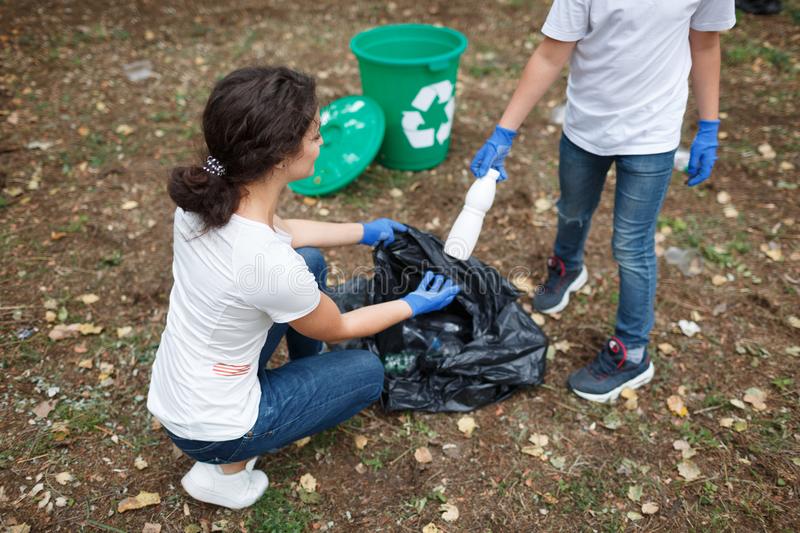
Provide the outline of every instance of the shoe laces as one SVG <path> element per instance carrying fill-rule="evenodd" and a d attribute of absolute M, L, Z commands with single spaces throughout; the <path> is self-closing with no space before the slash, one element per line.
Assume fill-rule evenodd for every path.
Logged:
<path fill-rule="evenodd" d="M 548 277 L 544 285 L 544 291 L 549 293 L 556 292 L 563 280 L 566 273 L 565 263 L 558 257 L 554 255 L 547 259 Z"/>
<path fill-rule="evenodd" d="M 600 377 L 607 376 L 622 368 L 627 358 L 627 350 L 624 344 L 616 337 L 612 337 L 604 346 L 588 367 L 590 373 L 596 377 Z"/>

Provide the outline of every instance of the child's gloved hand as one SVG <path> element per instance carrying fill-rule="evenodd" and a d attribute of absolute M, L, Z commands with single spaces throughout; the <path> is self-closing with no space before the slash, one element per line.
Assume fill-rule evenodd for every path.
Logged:
<path fill-rule="evenodd" d="M 716 152 L 718 145 L 717 139 L 720 122 L 719 120 L 700 120 L 698 123 L 698 131 L 691 146 L 690 153 L 690 159 L 687 170 L 688 174 L 687 184 L 691 187 L 699 184 L 706 180 L 710 177 L 714 164 L 717 158 Z"/>
<path fill-rule="evenodd" d="M 517 132 L 497 125 L 493 133 L 483 146 L 477 152 L 470 166 L 471 171 L 476 178 L 480 178 L 486 175 L 490 168 L 493 168 L 499 172 L 500 176 L 497 181 L 503 181 L 507 179 L 507 175 L 504 166 L 504 159 L 508 154 Z"/>
<path fill-rule="evenodd" d="M 451 280 L 446 278 L 442 275 L 434 275 L 432 271 L 427 271 L 424 276 L 420 284 L 416 290 L 402 298 L 411 308 L 412 312 L 412 316 L 439 310 L 444 308 L 451 303 L 460 290 L 460 287 Z"/>
<path fill-rule="evenodd" d="M 407 226 L 388 218 L 380 218 L 371 222 L 361 223 L 364 229 L 362 238 L 358 243 L 373 246 L 382 242 L 387 245 L 392 243 L 395 239 L 394 231 L 403 232 L 407 231 Z"/>

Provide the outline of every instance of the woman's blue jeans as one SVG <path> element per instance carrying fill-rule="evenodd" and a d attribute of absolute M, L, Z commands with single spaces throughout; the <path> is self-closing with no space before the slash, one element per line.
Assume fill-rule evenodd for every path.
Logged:
<path fill-rule="evenodd" d="M 592 216 L 599 203 L 607 173 L 612 163 L 616 163 L 616 184 L 613 223 L 612 251 L 618 265 L 620 284 L 615 333 L 628 348 L 646 346 L 654 323 L 654 304 L 657 282 L 657 259 L 655 253 L 654 242 L 657 220 L 671 179 L 675 150 L 663 153 L 647 155 L 598 156 L 582 149 L 562 135 L 560 146 L 559 179 L 561 195 L 558 204 L 558 229 L 554 249 L 554 254 L 563 260 L 567 270 L 578 270 L 583 266 L 585 242 L 589 232 Z"/>
<path fill-rule="evenodd" d="M 236 462 L 276 450 L 301 438 L 315 434 L 348 419 L 377 400 L 382 390 L 384 370 L 380 359 L 370 352 L 362 350 L 349 350 L 321 353 L 322 342 L 304 336 L 286 324 L 275 324 L 271 327 L 260 356 L 258 377 L 261 387 L 261 398 L 258 417 L 253 427 L 242 437 L 228 441 L 210 442 L 183 439 L 168 432 L 169 436 L 182 451 L 198 461 L 217 464 Z M 324 291 L 327 270 L 325 260 L 318 249 L 307 247 L 296 250 L 304 259 Z M 290 361 L 280 367 L 267 370 L 267 363 L 284 335 L 287 341 Z"/>

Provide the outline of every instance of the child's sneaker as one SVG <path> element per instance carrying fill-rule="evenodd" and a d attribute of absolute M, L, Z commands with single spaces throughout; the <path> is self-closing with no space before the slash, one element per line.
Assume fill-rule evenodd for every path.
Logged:
<path fill-rule="evenodd" d="M 593 361 L 570 376 L 567 383 L 568 387 L 579 396 L 588 400 L 603 403 L 611 402 L 617 399 L 624 388 L 636 389 L 650 382 L 654 374 L 654 367 L 648 355 L 646 347 L 641 363 L 635 364 L 627 360 L 627 350 L 623 343 L 616 337 L 612 337 L 598 354 Z"/>
<path fill-rule="evenodd" d="M 247 464 L 245 469 L 234 474 L 224 474 L 219 465 L 197 462 L 181 480 L 181 484 L 188 494 L 197 500 L 237 510 L 250 506 L 258 500 L 265 492 L 269 484 L 267 475 L 262 470 L 252 470 L 257 458 L 253 458 Z"/>
<path fill-rule="evenodd" d="M 584 265 L 580 270 L 567 271 L 564 263 L 558 256 L 552 256 L 547 260 L 548 274 L 548 279 L 540 288 L 534 298 L 534 308 L 540 313 L 559 313 L 568 305 L 570 293 L 580 290 L 588 279 L 588 273 Z"/>

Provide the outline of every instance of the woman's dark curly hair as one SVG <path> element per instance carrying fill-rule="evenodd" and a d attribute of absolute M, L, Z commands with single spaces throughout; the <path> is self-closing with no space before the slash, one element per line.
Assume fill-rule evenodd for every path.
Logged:
<path fill-rule="evenodd" d="M 298 155 L 302 149 L 304 136 L 315 119 L 318 106 L 313 77 L 284 67 L 253 67 L 235 70 L 216 84 L 210 95 L 203 114 L 203 132 L 208 155 L 214 156 L 224 167 L 226 172 L 220 176 L 205 170 L 197 165 L 173 168 L 168 185 L 169 195 L 178 206 L 201 217 L 207 230 L 225 225 L 237 209 L 243 193 L 242 187 L 260 179 L 281 161 Z"/>

